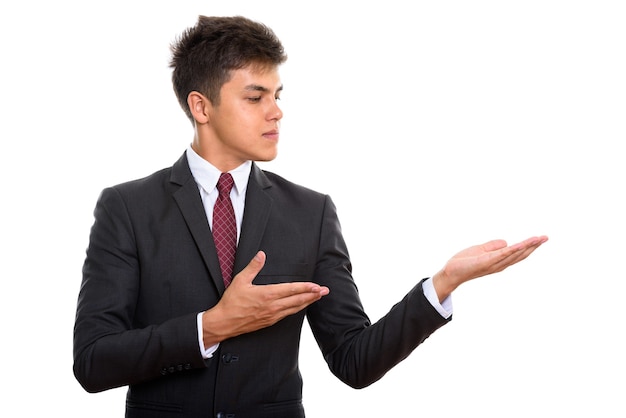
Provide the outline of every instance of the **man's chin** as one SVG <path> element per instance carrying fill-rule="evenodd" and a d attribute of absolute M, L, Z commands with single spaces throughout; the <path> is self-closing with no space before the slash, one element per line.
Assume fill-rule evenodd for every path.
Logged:
<path fill-rule="evenodd" d="M 253 160 L 260 162 L 268 162 L 272 161 L 276 158 L 278 153 L 276 152 L 273 153 L 268 153 L 263 155 L 257 156 L 258 157 Z"/>

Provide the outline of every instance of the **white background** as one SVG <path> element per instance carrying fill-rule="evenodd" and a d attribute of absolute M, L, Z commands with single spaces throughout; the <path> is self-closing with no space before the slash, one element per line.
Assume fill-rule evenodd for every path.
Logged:
<path fill-rule="evenodd" d="M 72 328 L 83 259 L 95 202 L 102 187 L 149 174 L 176 161 L 192 138 L 191 127 L 177 103 L 170 85 L 169 44 L 201 14 L 242 14 L 270 25 L 282 40 L 290 58 L 282 69 L 284 117 L 279 157 L 263 167 L 332 196 L 337 205 L 365 307 L 373 320 L 378 319 L 422 277 L 434 274 L 456 251 L 497 237 L 513 242 L 546 233 L 551 240 L 525 261 L 502 273 L 466 284 L 454 294 L 454 320 L 432 336 L 408 358 L 373 386 L 357 391 L 342 385 L 327 369 L 308 329 L 304 330 L 301 361 L 306 409 L 309 417 L 363 416 L 484 417 L 625 417 L 624 274 L 626 94 L 626 14 L 621 1 L 343 1 L 290 2 L 266 1 L 79 1 L 3 2 L 0 8 L 1 75 L 0 80 L 1 231 L 1 348 L 4 406 L 15 416 L 33 417 L 37 410 L 64 417 L 123 417 L 125 388 L 98 394 L 86 394 L 72 376 Z M 387 185 L 398 204 L 389 226 L 375 225 L 374 216 L 387 208 L 377 200 Z"/>

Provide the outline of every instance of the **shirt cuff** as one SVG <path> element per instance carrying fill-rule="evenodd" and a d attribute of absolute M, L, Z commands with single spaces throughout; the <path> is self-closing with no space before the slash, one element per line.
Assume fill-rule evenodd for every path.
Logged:
<path fill-rule="evenodd" d="M 422 283 L 423 291 L 425 296 L 431 304 L 440 314 L 444 318 L 448 319 L 452 314 L 452 304 L 451 295 L 447 297 L 440 303 L 438 296 L 435 290 L 432 282 L 432 278 L 429 278 Z"/>
<path fill-rule="evenodd" d="M 201 354 L 204 359 L 212 358 L 214 352 L 216 351 L 220 344 L 218 343 L 208 348 L 204 348 L 203 336 L 202 319 L 203 311 L 197 315 L 198 342 Z"/>

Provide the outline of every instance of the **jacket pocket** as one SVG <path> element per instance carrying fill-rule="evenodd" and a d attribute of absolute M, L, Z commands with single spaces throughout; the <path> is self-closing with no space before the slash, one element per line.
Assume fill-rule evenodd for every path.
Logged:
<path fill-rule="evenodd" d="M 290 400 L 292 401 L 278 402 L 269 404 L 265 404 L 263 408 L 263 417 L 282 418 L 305 418 L 305 414 L 302 402 L 301 400 Z"/>
<path fill-rule="evenodd" d="M 269 262 L 262 269 L 254 280 L 254 284 L 267 284 L 300 281 L 307 281 L 309 274 L 309 264 L 305 263 L 273 263 Z"/>
<path fill-rule="evenodd" d="M 145 417 L 162 417 L 164 418 L 177 415 L 182 413 L 183 409 L 181 405 L 177 404 L 141 400 L 127 399 L 126 404 L 127 416 L 136 418 Z"/>

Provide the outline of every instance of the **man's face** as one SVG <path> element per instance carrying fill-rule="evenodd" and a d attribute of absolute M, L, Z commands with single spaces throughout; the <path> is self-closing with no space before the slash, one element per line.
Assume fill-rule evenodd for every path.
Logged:
<path fill-rule="evenodd" d="M 209 115 L 209 127 L 215 140 L 213 144 L 213 157 L 217 157 L 221 161 L 228 162 L 228 166 L 237 166 L 247 160 L 260 161 L 270 161 L 276 157 L 279 137 L 280 121 L 283 115 L 277 103 L 282 90 L 282 86 L 278 72 L 278 67 L 266 68 L 262 70 L 255 67 L 246 68 L 232 71 L 230 80 L 223 85 L 220 92 L 220 105 L 211 107 Z"/>

